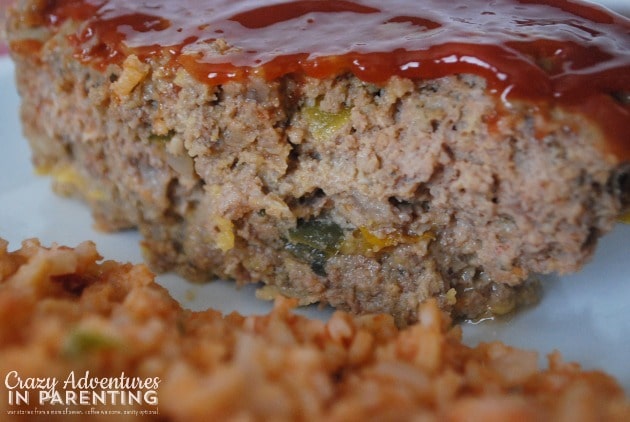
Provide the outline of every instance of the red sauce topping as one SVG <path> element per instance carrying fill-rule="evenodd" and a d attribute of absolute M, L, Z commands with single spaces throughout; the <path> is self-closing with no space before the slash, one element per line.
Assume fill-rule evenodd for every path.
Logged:
<path fill-rule="evenodd" d="M 250 0 L 153 0 L 149 2 L 126 0 L 51 0 L 44 16 L 52 27 L 69 18 L 85 20 L 76 38 L 78 59 L 100 66 L 120 62 L 131 52 L 146 60 L 157 54 L 171 53 L 173 65 L 182 66 L 200 81 L 216 85 L 256 74 L 270 80 L 296 71 L 319 79 L 349 71 L 367 82 L 382 83 L 394 75 L 412 78 L 432 78 L 461 73 L 479 74 L 487 79 L 489 88 L 507 104 L 511 99 L 524 98 L 550 106 L 558 104 L 591 116 L 607 131 L 612 151 L 622 160 L 630 159 L 630 20 L 599 7 L 573 0 L 468 0 L 464 2 L 437 0 L 362 0 L 353 1 L 303 0 L 289 2 Z M 225 40 L 224 48 L 218 48 L 217 39 Z"/>

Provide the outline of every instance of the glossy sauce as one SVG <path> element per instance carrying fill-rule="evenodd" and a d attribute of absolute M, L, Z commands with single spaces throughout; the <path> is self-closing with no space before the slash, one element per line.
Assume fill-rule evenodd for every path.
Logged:
<path fill-rule="evenodd" d="M 544 108 L 558 104 L 591 117 L 607 132 L 610 150 L 621 160 L 630 160 L 630 20 L 576 0 L 468 0 L 464 2 L 437 0 L 368 0 L 352 1 L 304 0 L 289 2 L 250 0 L 155 0 L 144 2 L 129 0 L 51 0 L 42 17 L 54 28 L 70 17 L 86 21 L 74 38 L 77 58 L 98 67 L 120 62 L 131 52 L 144 59 L 166 53 L 172 57 L 170 65 L 183 67 L 201 82 L 219 84 L 256 75 L 272 80 L 290 73 L 299 73 L 322 79 L 349 71 L 364 81 L 381 84 L 394 75 L 412 78 L 433 78 L 462 73 L 477 74 L 487 79 L 490 90 L 507 105 L 513 99 L 527 99 Z M 215 40 L 225 40 L 224 47 L 217 51 Z"/>

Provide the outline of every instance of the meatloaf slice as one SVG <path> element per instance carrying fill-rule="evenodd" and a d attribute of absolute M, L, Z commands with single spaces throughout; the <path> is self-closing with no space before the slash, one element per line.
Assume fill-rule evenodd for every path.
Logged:
<path fill-rule="evenodd" d="M 37 172 L 52 175 L 57 192 L 80 197 L 90 205 L 98 227 L 104 230 L 137 228 L 144 238 L 142 246 L 152 268 L 161 271 L 175 270 L 191 279 L 232 278 L 239 283 L 264 282 L 261 296 L 287 295 L 304 303 L 321 302 L 358 313 L 388 312 L 401 324 L 416 320 L 419 303 L 433 296 L 456 316 L 473 318 L 507 312 L 533 296 L 532 274 L 577 271 L 592 254 L 599 237 L 610 230 L 630 205 L 629 100 L 630 48 L 629 21 L 592 6 L 562 1 L 525 6 L 514 0 L 501 0 L 489 13 L 483 0 L 469 2 L 472 19 L 487 25 L 501 24 L 517 35 L 501 42 L 481 31 L 448 26 L 464 20 L 458 7 L 442 5 L 453 19 L 411 17 L 419 2 L 397 0 L 387 7 L 373 2 L 296 2 L 250 10 L 250 2 L 217 2 L 215 11 L 190 11 L 188 3 L 161 1 L 148 8 L 115 0 L 101 2 L 21 0 L 9 19 L 8 30 L 22 103 L 21 114 Z M 272 43 L 268 29 L 307 31 L 296 24 L 343 21 L 350 12 L 357 19 L 349 33 L 359 33 L 365 19 L 379 13 L 390 17 L 384 24 L 365 23 L 387 41 L 387 51 L 361 51 L 358 43 L 308 48 L 309 56 L 292 50 L 291 38 L 280 32 L 281 43 L 261 53 L 247 42 Z M 416 37 L 426 44 L 396 49 L 396 43 Z M 541 28 L 559 39 L 527 38 Z M 388 16 L 380 7 L 400 8 L 406 16 Z M 234 25 L 247 36 L 230 38 Z M 214 37 L 188 34 L 189 26 Z"/>

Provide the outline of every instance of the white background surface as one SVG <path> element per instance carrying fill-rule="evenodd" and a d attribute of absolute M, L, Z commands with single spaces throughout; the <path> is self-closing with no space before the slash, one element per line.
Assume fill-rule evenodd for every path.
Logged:
<path fill-rule="evenodd" d="M 542 302 L 537 306 L 499 321 L 488 321 L 475 325 L 467 323 L 464 327 L 465 342 L 473 345 L 480 341 L 500 340 L 518 347 L 538 350 L 542 357 L 558 349 L 567 360 L 580 362 L 586 369 L 602 369 L 614 375 L 630 394 L 630 225 L 620 225 L 601 241 L 596 255 L 581 273 L 561 278 L 549 277 L 544 281 L 545 292 Z M 134 232 L 106 234 L 94 231 L 89 211 L 80 203 L 55 196 L 50 189 L 50 179 L 33 176 L 28 147 L 21 134 L 17 108 L 19 102 L 13 80 L 13 66 L 6 57 L 0 60 L 0 237 L 8 239 L 11 249 L 17 249 L 24 238 L 39 237 L 46 246 L 55 242 L 73 247 L 85 240 L 94 240 L 104 258 L 137 263 L 142 261 L 139 246 L 140 237 Z M 204 285 L 193 285 L 174 275 L 164 275 L 157 278 L 185 306 L 195 310 L 210 307 L 226 312 L 236 310 L 247 314 L 268 312 L 272 305 L 255 299 L 253 285 L 237 291 L 232 283 L 216 282 Z M 630 0 L 611 0 L 602 3 L 630 12 Z M 300 312 L 315 317 L 326 317 L 329 312 L 310 308 Z"/>
<path fill-rule="evenodd" d="M 614 10 L 625 11 L 630 10 L 630 0 L 607 0 L 597 1 L 591 0 L 591 2 L 601 4 Z"/>
<path fill-rule="evenodd" d="M 604 0 L 598 1 L 594 0 L 590 0 L 591 3 L 597 3 L 605 6 L 611 9 L 619 12 L 627 16 L 630 16 L 630 0 Z"/>

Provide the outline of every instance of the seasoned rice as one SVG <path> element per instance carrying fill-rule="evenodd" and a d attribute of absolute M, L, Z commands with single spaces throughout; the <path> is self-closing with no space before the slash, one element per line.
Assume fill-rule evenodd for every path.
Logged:
<path fill-rule="evenodd" d="M 353 316 L 339 310 L 327 321 L 313 320 L 292 313 L 296 301 L 278 298 L 271 314 L 259 316 L 224 315 L 212 310 L 197 312 L 183 309 L 156 281 L 146 266 L 102 261 L 93 243 L 82 243 L 74 249 L 60 246 L 44 247 L 36 240 L 26 240 L 18 251 L 9 252 L 7 242 L 0 240 L 0 373 L 5 381 L 0 384 L 0 420 L 45 420 L 64 419 L 68 416 L 12 416 L 18 413 L 57 411 L 84 412 L 76 419 L 113 420 L 97 411 L 146 411 L 154 414 L 117 416 L 115 420 L 184 420 L 293 421 L 412 420 L 425 421 L 504 420 L 569 421 L 630 420 L 630 401 L 613 377 L 598 371 L 584 371 L 575 363 L 565 363 L 557 352 L 549 357 L 549 368 L 540 368 L 537 353 L 494 342 L 471 347 L 461 343 L 461 331 L 439 310 L 434 300 L 421 305 L 418 323 L 401 330 L 390 315 Z M 38 405 L 34 395 L 28 405 L 9 405 L 9 389 L 20 379 L 40 377 L 59 380 L 59 392 L 69 375 L 84 376 L 89 371 L 88 379 L 108 379 L 124 376 L 135 381 L 149 380 L 157 398 L 130 405 L 88 405 L 69 402 Z"/>

